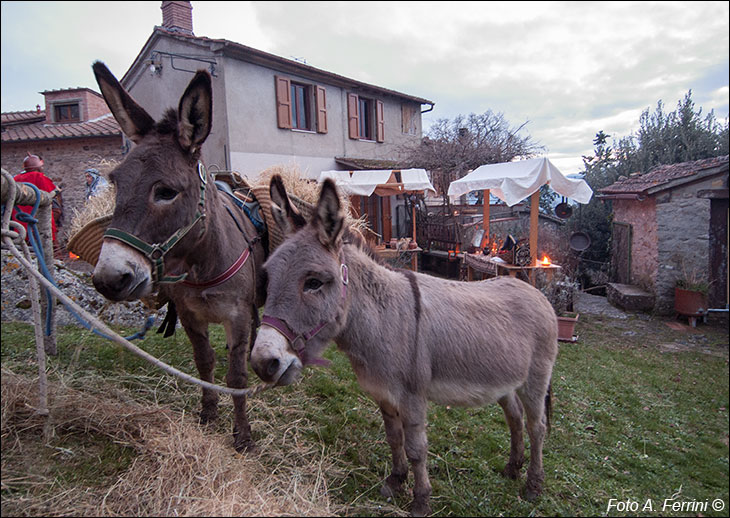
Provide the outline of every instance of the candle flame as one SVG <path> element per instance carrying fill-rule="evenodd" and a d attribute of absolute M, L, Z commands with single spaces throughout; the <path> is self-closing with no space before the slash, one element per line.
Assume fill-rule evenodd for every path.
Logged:
<path fill-rule="evenodd" d="M 543 258 L 542 263 L 541 261 L 542 266 L 549 266 L 551 265 L 551 261 L 549 257 L 545 255 Z"/>
<path fill-rule="evenodd" d="M 79 256 L 71 252 L 69 252 L 69 258 L 74 259 L 78 259 L 79 257 Z"/>

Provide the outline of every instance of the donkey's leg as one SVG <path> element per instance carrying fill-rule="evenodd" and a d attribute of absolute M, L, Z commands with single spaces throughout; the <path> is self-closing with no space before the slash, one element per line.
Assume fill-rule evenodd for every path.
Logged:
<path fill-rule="evenodd" d="M 226 376 L 227 386 L 233 388 L 245 388 L 247 384 L 247 359 L 251 334 L 251 323 L 250 316 L 245 313 L 240 313 L 235 320 L 225 323 L 228 347 L 228 370 Z M 234 426 L 233 431 L 234 447 L 238 452 L 251 451 L 256 447 L 251 435 L 251 431 L 246 412 L 246 396 L 233 396 L 234 412 Z"/>
<path fill-rule="evenodd" d="M 511 446 L 509 460 L 502 472 L 503 475 L 513 479 L 518 479 L 524 460 L 523 417 L 523 411 L 522 406 L 515 392 L 512 392 L 502 398 L 498 401 L 504 412 L 506 420 L 510 430 L 511 438 Z"/>
<path fill-rule="evenodd" d="M 408 474 L 408 464 L 406 454 L 404 447 L 404 438 L 403 425 L 398 412 L 393 406 L 386 402 L 384 402 L 379 405 L 384 422 L 386 435 L 386 439 L 391 449 L 393 461 L 393 466 L 391 474 L 387 478 L 380 490 L 381 495 L 387 498 L 393 497 L 398 493 L 402 491 L 402 484 L 406 481 Z"/>
<path fill-rule="evenodd" d="M 518 392 L 525 411 L 527 428 L 530 441 L 530 461 L 527 473 L 527 479 L 525 489 L 525 498 L 530 501 L 536 499 L 542 492 L 544 481 L 544 474 L 542 454 L 544 438 L 546 434 L 545 411 L 545 403 L 546 387 L 541 391 L 543 383 L 535 383 L 530 388 L 529 384 L 522 387 Z"/>
<path fill-rule="evenodd" d="M 197 319 L 192 315 L 187 313 L 181 312 L 178 306 L 180 320 L 193 347 L 194 359 L 201 379 L 214 384 L 214 369 L 216 361 L 215 351 L 210 345 L 208 334 L 208 323 L 204 321 Z M 218 415 L 218 401 L 219 397 L 217 392 L 203 388 L 202 391 L 202 406 L 200 416 L 200 422 L 204 424 L 212 421 L 216 419 Z"/>
<path fill-rule="evenodd" d="M 426 416 L 427 406 L 426 399 L 418 396 L 410 396 L 400 405 L 405 441 L 405 452 L 414 474 L 414 486 L 413 493 L 414 497 L 411 509 L 411 516 L 427 516 L 431 511 L 429 502 L 431 493 L 431 488 L 427 468 L 427 452 L 428 447 L 426 431 Z"/>

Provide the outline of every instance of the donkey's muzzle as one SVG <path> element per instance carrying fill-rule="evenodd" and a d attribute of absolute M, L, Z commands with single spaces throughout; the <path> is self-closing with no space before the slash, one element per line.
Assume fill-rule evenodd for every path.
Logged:
<path fill-rule="evenodd" d="M 264 382 L 280 385 L 287 385 L 296 380 L 302 369 L 302 364 L 298 357 L 289 351 L 288 343 L 285 338 L 272 328 L 266 326 L 262 326 L 252 349 L 250 361 L 252 369 Z"/>
<path fill-rule="evenodd" d="M 150 294 L 152 287 L 150 269 L 146 261 L 139 253 L 128 248 L 105 242 L 92 276 L 92 281 L 97 291 L 111 301 L 135 300 Z"/>

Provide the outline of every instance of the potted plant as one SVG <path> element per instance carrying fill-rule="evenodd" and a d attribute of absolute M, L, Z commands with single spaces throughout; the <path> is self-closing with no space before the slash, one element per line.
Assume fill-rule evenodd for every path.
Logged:
<path fill-rule="evenodd" d="M 556 271 L 550 280 L 544 279 L 542 282 L 538 281 L 538 287 L 548 299 L 552 305 L 556 315 L 558 323 L 558 339 L 561 341 L 576 342 L 578 337 L 575 334 L 575 326 L 579 318 L 579 313 L 574 311 L 574 301 L 579 288 L 578 283 L 569 276 L 560 271 Z"/>
<path fill-rule="evenodd" d="M 675 299 L 674 303 L 676 314 L 688 317 L 689 322 L 692 327 L 696 327 L 698 317 L 706 318 L 708 311 L 709 303 L 708 296 L 710 284 L 695 268 L 687 268 L 683 261 L 682 266 L 681 276 L 677 278 L 675 285 Z"/>

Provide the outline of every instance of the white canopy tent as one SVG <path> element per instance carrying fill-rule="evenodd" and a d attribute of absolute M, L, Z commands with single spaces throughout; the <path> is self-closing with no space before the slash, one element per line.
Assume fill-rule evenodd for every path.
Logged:
<path fill-rule="evenodd" d="M 447 193 L 451 197 L 459 196 L 475 190 L 488 190 L 509 206 L 512 206 L 535 193 L 543 185 L 547 184 L 559 194 L 583 204 L 588 203 L 594 193 L 584 180 L 566 178 L 547 158 L 536 158 L 521 161 L 483 165 L 474 170 L 462 178 L 451 183 Z"/>
<path fill-rule="evenodd" d="M 583 204 L 590 202 L 593 192 L 589 185 L 582 179 L 570 179 L 563 175 L 546 157 L 512 162 L 483 165 L 469 173 L 464 177 L 451 183 L 448 190 L 448 196 L 455 197 L 477 190 L 484 190 L 484 201 L 483 226 L 486 239 L 489 235 L 489 196 L 491 192 L 511 207 L 526 198 L 531 197 L 530 230 L 529 244 L 530 242 L 531 265 L 535 266 L 537 262 L 537 236 L 539 201 L 539 189 L 546 183 L 559 194 Z"/>
<path fill-rule="evenodd" d="M 338 188 L 349 195 L 369 197 L 373 194 L 383 197 L 430 190 L 436 192 L 428 177 L 425 169 L 412 168 L 399 170 L 365 170 L 349 171 L 333 170 L 321 172 L 318 181 L 322 182 L 327 178 L 334 180 Z M 412 240 L 416 242 L 416 217 L 414 204 L 412 218 Z"/>
<path fill-rule="evenodd" d="M 401 194 L 407 192 L 430 190 L 436 192 L 429 179 L 425 169 L 419 169 L 391 170 L 369 170 L 347 171 L 334 170 L 322 172 L 319 177 L 319 183 L 323 182 L 326 177 L 334 180 L 337 186 L 349 195 L 369 196 L 374 193 L 382 196 L 387 195 Z"/>

